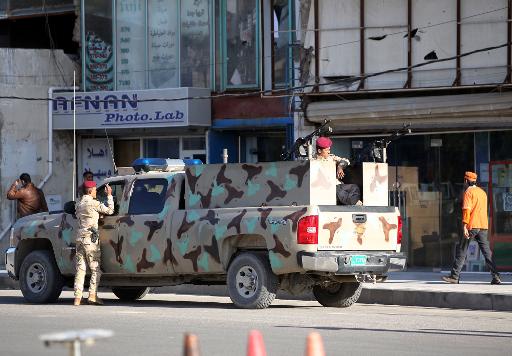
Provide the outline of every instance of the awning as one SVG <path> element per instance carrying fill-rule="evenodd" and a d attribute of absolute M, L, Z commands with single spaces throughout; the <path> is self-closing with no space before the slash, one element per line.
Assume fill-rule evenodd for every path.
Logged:
<path fill-rule="evenodd" d="M 405 123 L 410 123 L 415 131 L 420 130 L 440 131 L 461 129 L 468 130 L 507 128 L 512 127 L 512 92 L 498 93 L 451 95 L 413 97 L 333 101 L 313 102 L 307 106 L 307 119 L 312 122 L 321 123 L 326 119 L 330 120 L 335 133 L 346 133 L 380 131 L 387 129 L 399 128 Z"/>

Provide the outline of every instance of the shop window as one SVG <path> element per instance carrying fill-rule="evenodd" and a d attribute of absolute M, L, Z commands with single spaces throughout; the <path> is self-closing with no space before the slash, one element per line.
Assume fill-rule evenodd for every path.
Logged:
<path fill-rule="evenodd" d="M 119 202 L 122 200 L 125 183 L 124 181 L 118 181 L 114 182 L 110 182 L 109 184 L 112 189 L 112 194 L 114 202 L 114 211 L 113 215 L 117 215 L 119 212 Z M 106 205 L 107 205 L 107 196 L 105 190 L 105 185 L 101 185 L 97 190 L 97 200 Z"/>
<path fill-rule="evenodd" d="M 84 2 L 84 47 L 83 51 L 85 91 L 154 89 L 185 87 L 211 87 L 213 66 L 212 54 L 214 40 L 211 33 L 213 4 L 213 0 L 112 0 L 108 1 L 88 0 Z M 250 46 L 255 54 L 256 41 L 250 40 Z M 255 36 L 253 27 L 244 33 Z M 250 63 L 255 61 L 253 56 Z"/>
<path fill-rule="evenodd" d="M 387 151 L 389 168 L 388 172 L 390 193 L 400 197 L 401 204 L 400 208 L 404 223 L 404 238 L 402 247 L 408 255 L 409 266 L 422 267 L 449 268 L 453 261 L 456 245 L 461 235 L 463 176 L 465 171 L 474 169 L 474 133 L 455 133 L 443 135 L 428 135 L 406 136 L 392 142 Z M 372 140 L 362 140 L 358 138 L 352 142 L 355 158 L 347 173 L 349 178 L 353 169 L 359 169 L 361 154 Z"/>
<path fill-rule="evenodd" d="M 224 64 L 224 86 L 228 88 L 245 87 L 257 87 L 259 74 L 258 71 L 258 37 L 259 19 L 258 2 L 255 0 L 224 0 L 224 36 L 225 40 L 224 47 L 224 55 L 222 60 Z"/>
<path fill-rule="evenodd" d="M 116 12 L 116 81 L 118 90 L 127 89 L 144 89 L 146 85 L 145 81 L 146 77 L 145 48 L 146 43 L 145 38 L 146 33 L 145 28 L 146 11 L 145 10 L 145 0 L 117 0 L 115 8 Z"/>
<path fill-rule="evenodd" d="M 201 136 L 202 137 L 186 137 L 182 139 L 183 141 L 183 150 L 205 150 L 205 138 Z"/>
<path fill-rule="evenodd" d="M 85 27 L 84 32 L 85 36 L 84 53 L 84 69 L 83 73 L 84 77 L 85 89 L 87 91 L 114 90 L 114 58 L 112 42 L 112 8 L 109 3 L 106 7 L 104 0 L 89 0 L 84 2 L 85 16 Z"/>
<path fill-rule="evenodd" d="M 156 214 L 162 211 L 164 206 L 168 183 L 166 179 L 153 178 L 151 179 L 144 179 L 136 180 L 133 186 L 129 207 L 129 214 Z"/>
<path fill-rule="evenodd" d="M 206 88 L 210 87 L 210 61 L 210 5 L 208 0 L 181 0 L 181 6 L 180 29 L 180 66 L 181 86 L 186 87 L 201 87 Z"/>
<path fill-rule="evenodd" d="M 171 88 L 179 86 L 179 22 L 178 0 L 155 0 L 148 2 L 148 36 L 147 40 L 149 69 L 149 88 Z"/>
<path fill-rule="evenodd" d="M 180 158 L 179 138 L 160 138 L 156 139 L 145 139 L 143 146 L 143 153 L 145 157 L 156 157 L 165 158 L 176 159 Z"/>
<path fill-rule="evenodd" d="M 491 161 L 497 161 L 512 160 L 512 131 L 499 131 L 495 132 L 490 132 L 490 157 Z"/>
<path fill-rule="evenodd" d="M 140 157 L 140 139 L 132 139 L 130 140 L 114 140 L 114 157 L 116 166 L 121 167 L 131 167 L 134 160 Z"/>
<path fill-rule="evenodd" d="M 288 82 L 288 76 L 290 49 L 290 34 L 291 16 L 290 11 L 291 7 L 288 0 L 273 0 L 273 64 L 274 70 L 274 83 L 277 85 L 282 85 Z"/>

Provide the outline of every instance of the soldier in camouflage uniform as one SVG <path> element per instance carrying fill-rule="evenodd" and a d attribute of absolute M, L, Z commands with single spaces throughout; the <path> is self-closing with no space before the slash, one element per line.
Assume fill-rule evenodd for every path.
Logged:
<path fill-rule="evenodd" d="M 327 137 L 319 137 L 316 142 L 316 153 L 313 158 L 314 160 L 332 161 L 336 162 L 337 171 L 336 172 L 336 178 L 338 179 L 338 183 L 336 187 L 336 192 L 338 204 L 347 205 L 362 205 L 360 198 L 360 188 L 355 184 L 346 184 L 341 181 L 344 176 L 343 168 L 350 165 L 350 161 L 345 158 L 339 157 L 330 153 L 330 149 L 332 145 L 332 140 Z"/>
<path fill-rule="evenodd" d="M 100 242 L 97 235 L 99 214 L 111 215 L 114 211 L 114 204 L 112 194 L 112 188 L 107 185 L 105 189 L 107 194 L 107 207 L 96 199 L 96 183 L 93 181 L 87 181 L 83 183 L 84 195 L 80 201 L 76 204 L 76 214 L 78 221 L 78 230 L 76 240 L 76 272 L 74 286 L 74 305 L 78 305 L 82 304 L 82 298 L 85 275 L 86 275 L 86 266 L 88 266 L 91 272 L 88 301 L 89 304 L 101 305 L 102 301 L 97 296 L 97 287 L 99 283 L 101 275 L 100 266 L 100 259 L 101 255 L 100 248 Z"/>

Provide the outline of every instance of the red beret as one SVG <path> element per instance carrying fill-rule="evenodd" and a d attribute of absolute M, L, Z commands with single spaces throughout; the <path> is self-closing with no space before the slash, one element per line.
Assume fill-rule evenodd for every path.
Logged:
<path fill-rule="evenodd" d="M 466 170 L 464 177 L 466 179 L 470 181 L 476 181 L 477 179 L 477 174 L 473 172 L 467 171 Z"/>
<path fill-rule="evenodd" d="M 83 183 L 83 187 L 86 188 L 92 188 L 96 187 L 96 182 L 94 181 L 86 181 Z"/>
<path fill-rule="evenodd" d="M 330 138 L 326 137 L 319 137 L 316 141 L 316 145 L 317 149 L 322 149 L 329 148 L 332 146 L 332 142 Z"/>

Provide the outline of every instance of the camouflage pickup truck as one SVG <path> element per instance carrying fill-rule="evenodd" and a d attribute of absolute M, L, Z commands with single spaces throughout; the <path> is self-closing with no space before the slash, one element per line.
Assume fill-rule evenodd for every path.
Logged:
<path fill-rule="evenodd" d="M 383 280 L 392 266 L 403 268 L 406 258 L 400 253 L 401 233 L 401 220 L 396 207 L 336 206 L 334 162 L 301 161 L 248 164 L 212 164 L 187 166 L 180 160 L 139 159 L 133 164 L 137 173 L 105 179 L 113 190 L 115 213 L 111 216 L 103 216 L 99 221 L 103 276 L 100 285 L 112 288 L 113 293 L 122 300 L 142 299 L 149 287 L 185 284 L 227 284 L 229 295 L 236 306 L 244 308 L 267 308 L 272 302 L 279 288 L 296 295 L 310 290 L 321 305 L 332 307 L 347 307 L 356 302 L 360 295 L 363 281 Z M 6 253 L 6 267 L 10 276 L 19 280 L 22 293 L 28 302 L 43 303 L 57 301 L 64 285 L 73 286 L 76 219 L 73 208 L 66 204 L 65 212 L 36 214 L 18 220 L 11 231 L 10 246 Z M 98 200 L 106 199 L 101 185 L 98 190 Z"/>

